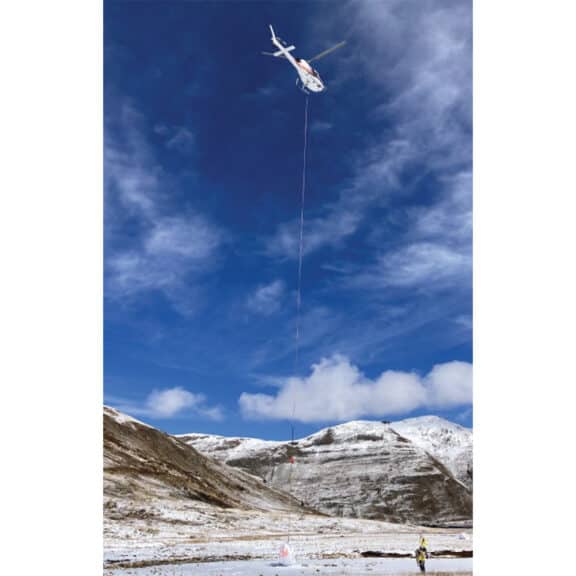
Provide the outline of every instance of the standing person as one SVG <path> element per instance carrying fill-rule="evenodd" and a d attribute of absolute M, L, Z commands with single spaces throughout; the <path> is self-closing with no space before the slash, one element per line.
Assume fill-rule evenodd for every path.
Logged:
<path fill-rule="evenodd" d="M 420 541 L 419 546 L 415 553 L 416 559 L 421 572 L 426 572 L 425 565 L 425 560 L 429 557 L 428 550 L 428 543 L 426 538 L 421 533 L 420 537 Z"/>
<path fill-rule="evenodd" d="M 415 554 L 416 556 L 416 560 L 421 572 L 426 572 L 425 563 L 425 561 L 427 557 L 428 556 L 425 548 L 421 547 L 420 547 L 416 550 Z"/>

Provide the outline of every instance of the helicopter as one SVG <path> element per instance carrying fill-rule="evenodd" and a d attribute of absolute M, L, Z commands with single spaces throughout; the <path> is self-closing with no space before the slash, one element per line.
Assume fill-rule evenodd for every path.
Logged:
<path fill-rule="evenodd" d="M 307 60 L 296 58 L 289 53 L 296 49 L 294 45 L 287 46 L 275 33 L 271 24 L 269 26 L 272 35 L 271 39 L 273 44 L 279 49 L 275 52 L 262 52 L 262 54 L 275 57 L 286 58 L 294 67 L 298 73 L 298 77 L 295 83 L 306 93 L 312 92 L 315 93 L 320 93 L 326 90 L 326 86 L 315 69 L 309 63 L 325 56 L 344 45 L 345 41 L 341 42 L 326 50 Z"/>

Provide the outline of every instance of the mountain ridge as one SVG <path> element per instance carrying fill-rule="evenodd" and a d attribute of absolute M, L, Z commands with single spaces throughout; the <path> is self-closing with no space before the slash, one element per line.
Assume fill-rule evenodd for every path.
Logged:
<path fill-rule="evenodd" d="M 440 450 L 438 445 L 430 445 L 427 450 L 422 447 L 423 441 L 418 436 L 415 441 L 395 430 L 394 423 L 376 421 L 356 420 L 323 429 L 304 438 L 291 442 L 264 441 L 252 438 L 229 437 L 200 434 L 180 434 L 179 438 L 211 457 L 260 477 L 270 485 L 292 494 L 307 506 L 330 515 L 379 519 L 395 522 L 428 523 L 450 523 L 471 522 L 472 514 L 471 477 L 468 485 L 453 473 L 453 461 L 445 456 L 453 452 Z M 419 422 L 422 426 L 414 426 L 418 419 L 410 419 L 410 426 L 399 426 L 407 436 L 417 437 L 417 429 L 432 425 L 441 430 L 448 427 L 456 440 L 459 432 L 465 437 L 472 431 L 441 419 L 424 417 Z M 468 440 L 464 439 L 461 444 L 468 446 Z M 433 437 L 440 442 L 441 434 Z"/>
<path fill-rule="evenodd" d="M 172 436 L 105 405 L 103 418 L 104 434 L 104 494 L 106 499 L 111 501 L 131 495 L 134 501 L 149 497 L 184 499 L 212 504 L 221 508 L 259 509 L 266 510 L 299 510 L 301 505 L 293 497 L 267 486 L 259 479 L 239 469 L 230 467 L 204 455 L 191 446 Z"/>

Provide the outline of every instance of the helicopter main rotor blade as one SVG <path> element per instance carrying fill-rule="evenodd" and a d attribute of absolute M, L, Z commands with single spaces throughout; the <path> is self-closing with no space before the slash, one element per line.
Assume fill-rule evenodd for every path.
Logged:
<path fill-rule="evenodd" d="M 334 46 L 322 52 L 307 60 L 308 62 L 312 62 L 321 58 L 329 54 L 330 53 L 346 44 L 346 41 L 342 41 Z"/>

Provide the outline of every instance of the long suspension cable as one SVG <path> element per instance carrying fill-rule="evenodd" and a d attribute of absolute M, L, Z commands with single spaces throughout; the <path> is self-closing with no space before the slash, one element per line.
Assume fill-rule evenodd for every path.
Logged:
<path fill-rule="evenodd" d="M 297 377 L 300 372 L 300 348 L 301 326 L 302 285 L 303 253 L 304 211 L 305 201 L 306 179 L 307 144 L 308 122 L 309 96 L 306 94 L 304 117 L 304 135 L 303 158 L 303 165 L 302 169 L 300 214 L 299 237 L 298 269 L 297 278 L 296 317 L 295 340 L 295 376 Z M 292 417 L 292 421 L 294 421 L 295 411 L 295 399 L 293 396 Z"/>
<path fill-rule="evenodd" d="M 305 202 L 306 176 L 307 146 L 309 97 L 307 93 L 305 102 L 304 121 L 304 136 L 303 161 L 300 206 L 299 239 L 298 268 L 297 279 L 296 314 L 295 343 L 295 377 L 298 377 L 300 373 L 300 348 L 301 326 L 302 283 L 303 255 L 304 208 Z M 293 391 L 292 396 L 291 431 L 291 445 L 293 445 L 295 440 L 294 433 L 294 425 L 296 406 L 296 399 Z M 293 465 L 294 459 L 290 455 L 288 486 L 288 493 L 292 495 L 292 481 Z M 292 514 L 289 515 L 288 538 L 287 538 L 289 544 L 292 530 Z"/>

